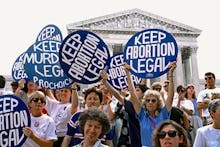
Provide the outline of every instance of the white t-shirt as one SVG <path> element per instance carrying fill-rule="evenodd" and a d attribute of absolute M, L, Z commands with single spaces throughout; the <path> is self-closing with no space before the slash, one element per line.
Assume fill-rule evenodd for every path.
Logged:
<path fill-rule="evenodd" d="M 194 114 L 195 109 L 194 111 L 194 106 L 191 100 L 185 99 L 183 100 L 181 100 L 180 103 L 180 110 L 182 106 L 183 107 L 184 107 L 189 110 L 192 110 Z M 178 102 L 178 98 L 176 98 L 175 101 L 174 100 L 172 106 L 178 107 L 177 106 Z M 189 118 L 189 115 L 188 116 Z"/>
<path fill-rule="evenodd" d="M 66 135 L 67 129 L 67 124 L 72 115 L 71 112 L 71 103 L 62 104 L 58 101 L 51 99 L 48 97 L 46 97 L 46 102 L 45 109 L 47 110 L 48 114 L 55 122 L 57 134 L 58 137 L 62 137 Z"/>
<path fill-rule="evenodd" d="M 216 129 L 211 126 L 213 125 L 208 125 L 200 128 L 198 128 L 196 136 L 193 147 L 220 147 L 220 129 Z"/>
<path fill-rule="evenodd" d="M 31 128 L 34 134 L 39 137 L 48 140 L 57 140 L 56 129 L 56 127 L 53 119 L 47 115 L 45 114 L 41 115 L 43 116 L 37 117 L 31 116 Z M 30 138 L 27 138 L 27 139 L 23 145 L 21 146 L 24 147 L 41 147 Z"/>
<path fill-rule="evenodd" d="M 206 94 L 210 99 L 212 97 L 212 93 L 220 93 L 220 88 L 215 88 L 213 89 L 206 89 L 199 92 L 197 99 L 197 104 L 199 102 L 203 102 L 205 97 L 206 97 Z M 204 109 L 202 111 L 202 116 L 205 117 L 210 117 L 210 115 L 208 109 L 208 108 Z"/>

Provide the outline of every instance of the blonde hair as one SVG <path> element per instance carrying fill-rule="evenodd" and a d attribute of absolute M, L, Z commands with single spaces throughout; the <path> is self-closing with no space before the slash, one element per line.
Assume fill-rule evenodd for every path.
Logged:
<path fill-rule="evenodd" d="M 160 97 L 161 95 L 158 91 L 154 90 L 149 90 L 151 89 L 147 90 L 144 94 L 142 102 L 142 105 L 146 108 L 145 104 L 148 98 L 151 97 L 155 97 L 157 100 L 157 110 L 161 111 L 160 110 L 162 109 L 163 105 L 162 101 Z"/>
<path fill-rule="evenodd" d="M 36 91 L 34 92 L 30 95 L 28 103 L 29 101 L 29 103 L 35 98 L 43 98 L 46 103 L 46 101 L 45 94 L 42 92 L 40 91 Z"/>
<path fill-rule="evenodd" d="M 155 82 L 151 85 L 151 89 L 153 89 L 158 86 L 162 87 L 162 84 L 159 82 Z"/>

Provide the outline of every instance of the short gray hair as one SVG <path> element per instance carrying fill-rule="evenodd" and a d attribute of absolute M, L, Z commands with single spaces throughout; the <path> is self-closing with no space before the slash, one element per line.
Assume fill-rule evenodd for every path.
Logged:
<path fill-rule="evenodd" d="M 216 112 L 217 109 L 220 105 L 220 99 L 215 99 L 213 100 L 209 103 L 209 104 L 208 108 L 209 112 Z"/>

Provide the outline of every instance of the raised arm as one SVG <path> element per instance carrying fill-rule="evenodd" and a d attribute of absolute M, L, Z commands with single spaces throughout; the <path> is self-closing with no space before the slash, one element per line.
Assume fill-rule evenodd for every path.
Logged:
<path fill-rule="evenodd" d="M 17 96 L 20 96 L 20 91 L 23 87 L 24 89 L 24 85 L 26 81 L 23 79 L 22 79 L 18 81 L 18 87 L 15 92 L 16 97 Z"/>
<path fill-rule="evenodd" d="M 71 114 L 73 114 L 77 111 L 78 103 L 78 98 L 79 100 L 78 95 L 77 88 L 77 84 L 75 81 L 71 86 L 72 93 L 71 100 L 71 105 L 72 103 L 71 108 Z"/>
<path fill-rule="evenodd" d="M 173 77 L 173 73 L 176 67 L 176 61 L 172 62 L 171 62 L 169 66 L 170 70 L 169 71 L 168 77 L 169 75 L 169 86 L 168 93 L 168 97 L 165 104 L 168 111 L 170 112 L 172 108 L 172 104 L 174 95 L 174 86 Z"/>
<path fill-rule="evenodd" d="M 136 114 L 140 114 L 139 113 L 141 109 L 142 103 L 136 94 L 135 90 L 136 92 L 135 88 L 131 75 L 130 70 L 130 66 L 126 63 L 124 63 L 124 69 L 126 73 L 127 77 L 128 87 L 130 94 L 130 100 L 132 103 L 134 107 Z"/>
<path fill-rule="evenodd" d="M 111 86 L 107 80 L 108 76 L 106 72 L 103 70 L 100 71 L 100 76 L 102 77 L 102 81 L 103 83 L 112 95 L 114 95 L 115 98 L 119 100 L 118 101 L 122 104 L 124 104 L 124 97 L 122 96 L 121 95 L 113 86 Z"/>
<path fill-rule="evenodd" d="M 56 100 L 55 96 L 54 95 L 51 90 L 47 89 L 45 89 L 45 95 L 54 100 Z"/>

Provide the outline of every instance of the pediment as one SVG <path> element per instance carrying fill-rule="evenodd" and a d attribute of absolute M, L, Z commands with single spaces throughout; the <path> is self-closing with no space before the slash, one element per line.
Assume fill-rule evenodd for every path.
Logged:
<path fill-rule="evenodd" d="M 136 31 L 151 28 L 156 28 L 165 30 L 170 32 L 171 33 L 176 33 L 193 34 L 200 35 L 201 31 L 201 30 L 192 27 L 172 20 L 163 17 L 138 9 L 132 9 L 130 10 L 124 11 L 107 15 L 74 23 L 68 24 L 67 27 L 68 30 L 83 29 L 101 30 L 110 31 Z"/>

